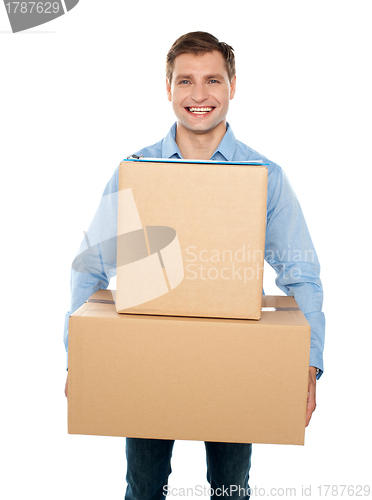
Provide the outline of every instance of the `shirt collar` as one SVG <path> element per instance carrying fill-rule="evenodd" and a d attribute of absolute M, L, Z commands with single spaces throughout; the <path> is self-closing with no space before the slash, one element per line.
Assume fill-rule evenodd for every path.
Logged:
<path fill-rule="evenodd" d="M 176 128 L 177 124 L 175 122 L 169 131 L 166 137 L 164 138 L 162 148 L 162 158 L 172 158 L 172 157 L 181 159 L 182 157 L 181 153 L 175 140 L 176 132 Z"/>
<path fill-rule="evenodd" d="M 235 149 L 236 141 L 235 136 L 229 123 L 227 123 L 227 127 L 226 132 L 217 148 L 216 149 L 211 158 L 212 160 L 219 153 L 228 161 L 232 161 Z"/>
<path fill-rule="evenodd" d="M 210 159 L 217 159 L 216 156 L 218 157 L 218 153 L 223 156 L 226 161 L 232 161 L 235 149 L 236 140 L 233 132 L 231 126 L 227 122 L 227 129 L 225 134 L 223 138 Z M 163 140 L 162 149 L 162 158 L 178 158 L 182 159 L 182 156 L 178 146 L 175 140 L 176 134 L 176 128 L 178 124 L 174 123 L 167 135 Z"/>

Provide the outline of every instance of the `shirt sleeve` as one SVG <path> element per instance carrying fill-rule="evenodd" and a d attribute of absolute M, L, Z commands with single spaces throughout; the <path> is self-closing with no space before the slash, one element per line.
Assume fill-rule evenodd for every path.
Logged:
<path fill-rule="evenodd" d="M 293 296 L 310 325 L 311 330 L 310 365 L 319 368 L 318 378 L 323 374 L 323 358 L 325 327 L 325 319 L 322 311 L 323 295 L 323 290 L 320 278 L 320 265 L 298 200 L 285 174 L 277 165 L 269 174 L 266 241 L 265 250 L 265 259 L 274 269 L 277 275 L 275 284 L 287 295 Z"/>
<path fill-rule="evenodd" d="M 69 317 L 74 312 L 97 290 L 107 288 L 111 277 L 116 276 L 116 247 L 118 200 L 118 167 L 106 186 L 97 210 L 80 246 L 72 265 L 70 282 L 71 294 L 70 310 L 65 314 L 64 333 L 64 341 L 67 357 L 67 367 L 68 365 L 68 335 Z"/>

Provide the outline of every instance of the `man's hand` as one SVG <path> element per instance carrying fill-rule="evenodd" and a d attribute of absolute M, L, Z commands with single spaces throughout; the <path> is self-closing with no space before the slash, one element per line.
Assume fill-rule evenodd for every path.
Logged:
<path fill-rule="evenodd" d="M 65 391 L 65 395 L 67 399 L 68 396 L 68 374 L 66 378 Z"/>
<path fill-rule="evenodd" d="M 308 395 L 307 401 L 306 418 L 306 427 L 308 426 L 311 418 L 312 414 L 316 407 L 316 371 L 317 371 L 315 367 L 310 366 L 309 369 Z"/>

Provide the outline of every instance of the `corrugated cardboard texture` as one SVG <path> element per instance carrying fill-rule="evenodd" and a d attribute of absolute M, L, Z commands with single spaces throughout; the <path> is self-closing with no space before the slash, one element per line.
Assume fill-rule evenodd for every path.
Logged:
<path fill-rule="evenodd" d="M 101 290 L 71 316 L 69 336 L 69 376 L 68 421 L 69 433 L 168 439 L 185 439 L 207 441 L 304 444 L 304 437 L 310 341 L 310 327 L 292 297 L 265 297 L 262 305 L 280 309 L 263 313 L 260 321 L 233 319 L 185 318 L 180 317 L 121 314 L 116 313 L 110 290 Z"/>
<path fill-rule="evenodd" d="M 261 165 L 221 165 L 166 163 L 140 163 L 127 161 L 120 164 L 119 187 L 121 191 L 131 189 L 142 225 L 148 234 L 152 227 L 166 226 L 176 231 L 182 254 L 184 277 L 178 285 L 171 289 L 167 265 L 158 264 L 160 272 L 151 274 L 150 270 L 140 279 L 142 292 L 145 288 L 151 296 L 157 282 L 160 295 L 153 299 L 127 308 L 125 299 L 133 296 L 132 289 L 128 285 L 127 266 L 118 265 L 116 307 L 118 312 L 157 315 L 167 314 L 189 316 L 260 319 L 266 222 L 267 168 Z M 118 235 L 122 234 L 128 218 L 128 211 L 123 208 L 126 203 L 119 197 Z M 165 250 L 153 256 L 154 260 L 146 259 L 151 269 L 155 259 L 160 261 L 166 257 Z M 118 263 L 121 252 L 118 246 Z"/>

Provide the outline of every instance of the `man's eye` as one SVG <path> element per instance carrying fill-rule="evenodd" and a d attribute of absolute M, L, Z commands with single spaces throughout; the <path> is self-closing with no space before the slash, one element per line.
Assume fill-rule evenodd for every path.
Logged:
<path fill-rule="evenodd" d="M 214 79 L 210 80 L 209 79 L 209 83 L 214 83 L 212 84 L 216 83 L 219 83 L 219 81 Z"/>
<path fill-rule="evenodd" d="M 184 80 L 180 81 L 180 84 L 187 84 L 190 82 L 187 80 Z"/>

